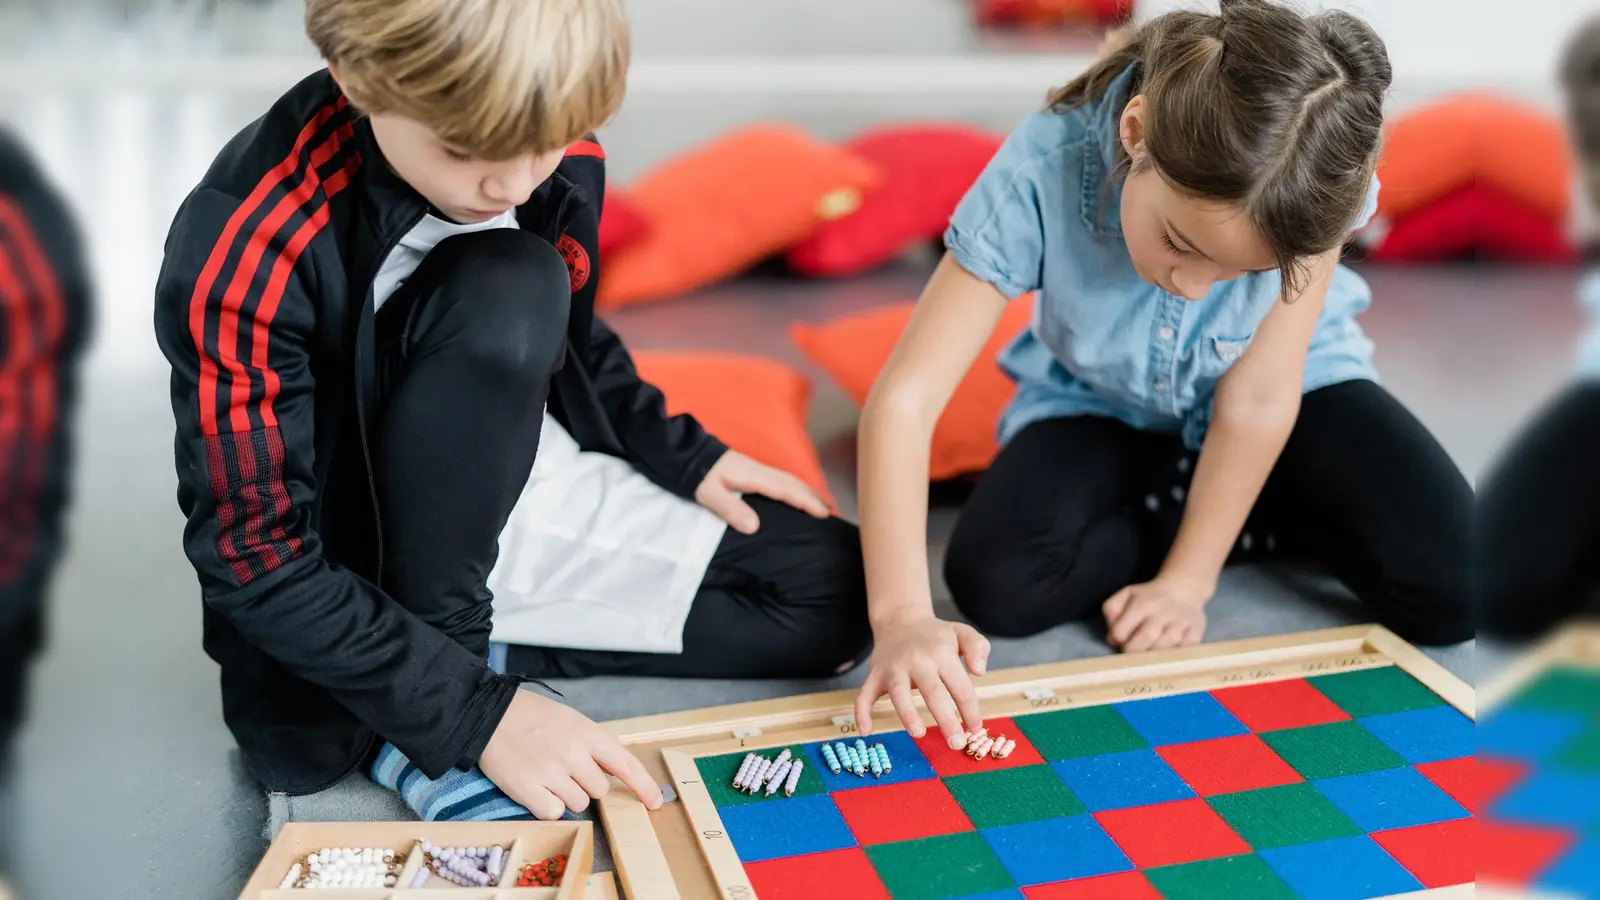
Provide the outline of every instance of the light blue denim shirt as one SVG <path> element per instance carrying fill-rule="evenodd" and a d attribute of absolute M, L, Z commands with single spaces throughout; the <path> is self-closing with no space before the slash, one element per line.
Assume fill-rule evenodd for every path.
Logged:
<path fill-rule="evenodd" d="M 1281 277 L 1277 272 L 1249 274 L 1214 286 L 1202 300 L 1190 302 L 1139 279 L 1120 229 L 1121 186 L 1108 183 L 1116 161 L 1119 113 L 1133 80 L 1131 68 L 1116 79 L 1104 97 L 1064 114 L 1046 110 L 1033 114 L 1014 131 L 954 212 L 944 242 L 961 266 L 1011 299 L 1036 290 L 1032 323 L 999 357 L 1000 365 L 1018 385 L 999 427 L 1003 444 L 1032 422 L 1075 415 L 1110 416 L 1142 430 L 1179 432 L 1189 449 L 1198 450 L 1208 427 L 1216 381 L 1243 352 L 1262 320 L 1280 296 Z M 1371 302 L 1366 282 L 1341 265 L 1331 285 L 1309 352 L 1302 385 L 1304 392 L 1354 379 L 1378 380 L 1372 361 L 1373 346 L 1354 320 Z M 1375 178 L 1357 228 L 1365 225 L 1376 209 L 1378 185 Z"/>
<path fill-rule="evenodd" d="M 1587 379 L 1600 379 L 1600 270 L 1596 270 L 1586 275 L 1580 283 L 1579 294 L 1580 305 L 1588 317 L 1588 326 L 1579 347 L 1577 369 L 1580 376 Z"/>

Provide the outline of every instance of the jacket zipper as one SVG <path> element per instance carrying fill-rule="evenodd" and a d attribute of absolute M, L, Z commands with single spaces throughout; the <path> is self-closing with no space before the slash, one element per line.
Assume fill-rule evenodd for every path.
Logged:
<path fill-rule="evenodd" d="M 381 587 L 383 581 L 384 559 L 384 539 L 380 505 L 377 491 L 369 439 L 363 386 L 360 382 L 364 368 L 365 346 L 361 338 L 358 324 L 356 372 L 357 373 L 356 402 L 359 438 L 361 443 L 365 472 L 368 482 L 374 520 L 376 548 L 376 563 L 373 583 Z M 378 256 L 374 276 L 400 242 L 424 217 L 420 214 L 388 242 Z M 362 318 L 366 316 L 366 308 L 375 306 L 375 282 L 371 282 L 365 292 Z M 374 333 L 376 312 L 374 308 Z"/>

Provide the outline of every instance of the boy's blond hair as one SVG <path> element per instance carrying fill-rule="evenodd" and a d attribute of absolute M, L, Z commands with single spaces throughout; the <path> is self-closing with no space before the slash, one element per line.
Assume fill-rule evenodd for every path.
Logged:
<path fill-rule="evenodd" d="M 364 114 L 392 113 L 418 121 L 445 141 L 482 159 L 501 160 L 528 153 L 545 153 L 565 147 L 606 122 L 622 103 L 630 54 L 630 33 L 621 0 L 306 0 L 306 33 L 336 73 L 350 102 Z"/>

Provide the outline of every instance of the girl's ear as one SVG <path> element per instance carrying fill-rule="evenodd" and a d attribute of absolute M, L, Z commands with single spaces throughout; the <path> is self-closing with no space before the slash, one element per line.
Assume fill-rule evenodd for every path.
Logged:
<path fill-rule="evenodd" d="M 1119 125 L 1119 136 L 1124 149 L 1130 157 L 1137 157 L 1143 153 L 1144 125 L 1143 120 L 1144 106 L 1143 95 L 1139 94 L 1129 100 L 1122 113 Z"/>

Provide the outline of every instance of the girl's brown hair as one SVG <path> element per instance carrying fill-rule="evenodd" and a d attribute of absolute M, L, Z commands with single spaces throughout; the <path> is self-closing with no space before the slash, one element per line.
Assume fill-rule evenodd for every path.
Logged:
<path fill-rule="evenodd" d="M 1222 0 L 1219 14 L 1185 11 L 1168 13 L 1137 27 L 1088 71 L 1050 96 L 1051 106 L 1063 112 L 1102 97 L 1121 72 L 1134 65 L 1136 85 L 1128 96 L 1144 96 L 1144 155 L 1131 165 L 1151 165 L 1172 186 L 1188 195 L 1240 204 L 1273 252 L 1288 297 L 1303 283 L 1305 260 L 1341 247 L 1361 214 L 1378 157 L 1383 127 L 1383 99 L 1393 77 L 1384 43 L 1370 26 L 1346 12 L 1329 11 L 1307 16 L 1268 0 Z M 1132 169 L 1123 153 L 1118 178 Z"/>
<path fill-rule="evenodd" d="M 1566 96 L 1567 116 L 1575 148 L 1579 156 L 1586 192 L 1592 205 L 1600 210 L 1600 17 L 1594 17 L 1582 26 L 1569 41 L 1563 55 L 1561 71 L 1561 78 Z"/>

